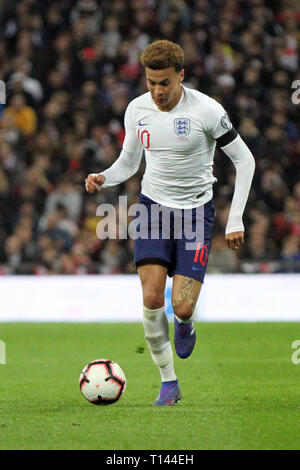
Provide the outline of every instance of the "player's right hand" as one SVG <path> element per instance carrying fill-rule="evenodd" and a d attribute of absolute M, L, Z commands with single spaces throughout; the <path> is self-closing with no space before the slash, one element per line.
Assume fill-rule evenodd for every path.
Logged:
<path fill-rule="evenodd" d="M 92 173 L 94 174 L 89 174 L 85 180 L 85 187 L 87 192 L 93 194 L 96 192 L 101 190 L 101 186 L 105 181 L 105 176 L 104 176 L 100 174 Z"/>

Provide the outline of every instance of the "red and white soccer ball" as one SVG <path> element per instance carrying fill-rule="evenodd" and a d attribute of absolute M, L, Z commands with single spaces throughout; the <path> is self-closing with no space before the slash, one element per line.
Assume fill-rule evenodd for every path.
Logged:
<path fill-rule="evenodd" d="M 90 402 L 97 405 L 107 405 L 112 404 L 118 401 L 124 393 L 126 386 L 126 378 L 124 373 L 120 366 L 115 362 L 105 359 L 97 359 L 86 365 L 82 371 L 79 378 L 79 383 L 80 389 L 84 397 Z"/>

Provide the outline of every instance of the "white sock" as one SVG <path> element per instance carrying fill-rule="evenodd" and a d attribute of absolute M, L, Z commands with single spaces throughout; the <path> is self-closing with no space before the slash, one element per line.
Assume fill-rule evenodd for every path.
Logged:
<path fill-rule="evenodd" d="M 149 347 L 152 358 L 158 368 L 163 382 L 176 380 L 177 378 L 174 370 L 173 353 L 169 337 L 169 326 L 165 311 L 164 306 L 158 309 L 149 309 L 143 306 L 143 322 L 145 334 L 145 338 Z"/>

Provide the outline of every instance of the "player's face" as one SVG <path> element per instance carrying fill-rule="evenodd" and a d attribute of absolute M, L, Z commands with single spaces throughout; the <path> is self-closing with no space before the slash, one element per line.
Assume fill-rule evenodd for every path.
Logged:
<path fill-rule="evenodd" d="M 160 70 L 156 70 L 150 69 L 146 67 L 145 71 L 146 73 L 147 87 L 151 94 L 153 100 L 157 106 L 161 111 L 169 111 L 177 104 L 179 100 L 181 95 L 182 89 L 181 85 L 184 78 L 184 69 L 177 73 L 173 66 L 165 69 Z"/>

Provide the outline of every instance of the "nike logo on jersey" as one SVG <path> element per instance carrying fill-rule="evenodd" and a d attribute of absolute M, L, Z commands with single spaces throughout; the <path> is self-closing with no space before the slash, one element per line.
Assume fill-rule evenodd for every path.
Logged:
<path fill-rule="evenodd" d="M 140 123 L 139 121 L 138 125 L 140 126 L 144 126 L 149 124 L 147 123 Z"/>

